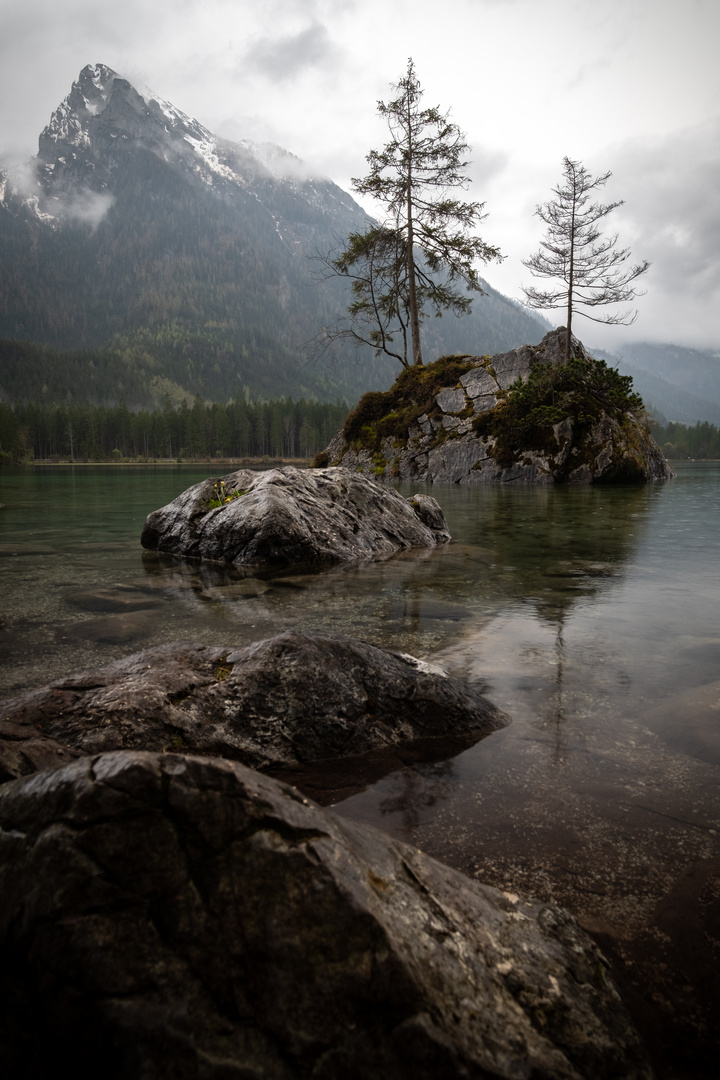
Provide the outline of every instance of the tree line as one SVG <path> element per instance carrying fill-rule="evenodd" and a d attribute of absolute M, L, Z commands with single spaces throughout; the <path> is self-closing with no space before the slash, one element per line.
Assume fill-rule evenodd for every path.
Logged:
<path fill-rule="evenodd" d="M 691 426 L 673 422 L 667 422 L 663 424 L 653 423 L 652 434 L 661 447 L 666 457 L 676 460 L 691 458 L 696 459 L 720 459 L 720 428 L 707 422 L 699 422 Z"/>
<path fill-rule="evenodd" d="M 310 458 L 324 448 L 342 425 L 348 412 L 347 403 L 323 403 L 288 399 L 253 403 L 240 396 L 224 405 L 204 402 L 198 395 L 191 406 L 184 402 L 176 409 L 168 401 L 162 409 L 132 412 L 123 404 L 111 407 L 80 403 L 61 405 L 0 403 L 0 462 L 16 464 L 39 460 L 116 461 L 128 460 L 273 457 L 278 458 Z"/>
<path fill-rule="evenodd" d="M 125 460 L 269 457 L 311 458 L 326 446 L 343 424 L 349 411 L 345 403 L 330 404 L 290 399 L 253 403 L 240 396 L 225 405 L 208 403 L 197 397 L 191 407 L 186 403 L 175 409 L 168 401 L 162 409 L 132 412 L 124 405 L 108 407 L 82 403 L 59 405 L 0 403 L 0 463 L 17 464 L 40 460 L 117 461 Z M 653 424 L 653 436 L 670 459 L 720 459 L 720 428 L 705 421 L 690 425 L 671 422 Z"/>

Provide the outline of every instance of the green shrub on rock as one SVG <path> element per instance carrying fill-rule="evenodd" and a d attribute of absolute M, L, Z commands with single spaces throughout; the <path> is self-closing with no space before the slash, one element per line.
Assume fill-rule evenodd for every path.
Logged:
<path fill-rule="evenodd" d="M 493 455 L 499 464 L 509 467 L 527 449 L 553 454 L 559 450 L 554 428 L 565 419 L 572 419 L 575 440 L 584 435 L 603 412 L 619 421 L 630 411 L 637 419 L 645 412 L 642 400 L 632 389 L 632 377 L 621 375 L 602 360 L 574 357 L 566 364 L 539 363 L 533 366 L 526 381 L 519 379 L 510 387 L 506 401 L 490 411 L 477 416 L 472 425 L 475 434 L 495 438 Z"/>

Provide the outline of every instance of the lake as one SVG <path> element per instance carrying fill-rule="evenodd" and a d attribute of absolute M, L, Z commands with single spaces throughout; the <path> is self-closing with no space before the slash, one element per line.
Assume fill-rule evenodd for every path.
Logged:
<path fill-rule="evenodd" d="M 139 537 L 145 515 L 211 472 L 211 466 L 42 466 L 0 470 L 0 693 L 5 696 L 160 642 L 179 639 L 237 646 L 291 628 L 315 627 L 351 634 L 428 659 L 483 686 L 485 694 L 512 716 L 513 724 L 451 760 L 408 766 L 337 803 L 337 812 L 366 821 L 493 885 L 565 904 L 601 944 L 662 1077 L 715 1076 L 720 1041 L 720 463 L 680 464 L 677 479 L 664 484 L 629 487 L 472 489 L 436 485 L 431 491 L 444 508 L 454 541 L 444 548 L 317 574 L 249 577 L 141 551 Z M 405 495 L 419 487 L 400 485 Z"/>

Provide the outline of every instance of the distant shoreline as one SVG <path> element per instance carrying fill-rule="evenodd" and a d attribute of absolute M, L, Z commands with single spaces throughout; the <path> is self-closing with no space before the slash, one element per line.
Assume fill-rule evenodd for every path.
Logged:
<path fill-rule="evenodd" d="M 133 459 L 117 461 L 113 460 L 90 461 L 86 460 L 65 460 L 37 459 L 28 462 L 16 463 L 10 467 L 61 466 L 76 466 L 80 467 L 99 466 L 125 467 L 130 466 L 209 466 L 256 467 L 262 465 L 269 467 L 280 467 L 284 466 L 309 467 L 312 458 L 243 458 L 239 459 L 184 459 L 180 461 L 176 459 L 151 459 L 141 460 Z"/>

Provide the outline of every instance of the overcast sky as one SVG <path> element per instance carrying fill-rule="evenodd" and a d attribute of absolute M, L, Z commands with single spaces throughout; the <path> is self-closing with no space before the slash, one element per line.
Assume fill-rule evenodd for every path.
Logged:
<path fill-rule="evenodd" d="M 472 146 L 471 197 L 487 204 L 482 236 L 505 253 L 505 261 L 481 271 L 496 288 L 516 298 L 532 280 L 521 262 L 536 250 L 544 228 L 533 212 L 560 179 L 563 156 L 579 159 L 594 174 L 612 170 L 602 201 L 627 200 L 608 221 L 637 260 L 652 260 L 634 328 L 602 328 L 578 318 L 576 330 L 585 341 L 611 348 L 624 339 L 665 340 L 720 349 L 720 0 L 331 0 L 15 0 L 0 0 L 0 156 L 36 153 L 37 136 L 85 63 L 105 63 L 137 85 L 146 85 L 221 135 L 277 142 L 344 187 L 366 171 L 365 154 L 385 143 L 387 132 L 375 109 L 413 57 L 427 104 L 450 110 Z"/>

